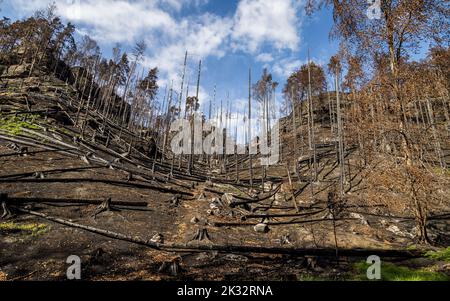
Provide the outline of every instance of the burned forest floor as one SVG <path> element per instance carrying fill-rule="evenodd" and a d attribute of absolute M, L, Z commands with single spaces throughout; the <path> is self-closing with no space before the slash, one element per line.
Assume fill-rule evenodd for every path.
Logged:
<path fill-rule="evenodd" d="M 299 158 L 299 175 L 285 166 L 286 160 L 263 171 L 255 156 L 254 187 L 250 187 L 249 159 L 245 156 L 229 157 L 224 171 L 217 162 L 208 163 L 205 158 L 198 158 L 191 173 L 187 169 L 187 158 L 173 158 L 170 154 L 150 153 L 147 147 L 148 140 L 116 125 L 98 110 L 86 111 L 80 104 L 77 89 L 51 76 L 22 77 L 10 75 L 1 79 L 8 84 L 0 92 L 0 190 L 2 203 L 0 225 L 0 280 L 66 280 L 67 258 L 72 255 L 80 256 L 83 280 L 318 280 L 366 280 L 366 260 L 369 255 L 380 255 L 385 272 L 383 280 L 449 280 L 450 202 L 433 208 L 427 226 L 432 245 L 422 245 L 417 242 L 417 228 L 411 213 L 393 214 L 381 205 L 369 205 L 361 201 L 364 175 L 354 168 L 346 189 L 345 206 L 339 207 L 339 214 L 332 214 L 328 197 L 338 175 L 334 142 L 327 136 L 328 128 L 317 127 L 317 135 L 322 138 L 318 151 L 318 180 L 310 180 L 309 158 Z M 284 159 L 292 157 L 290 130 L 286 119 L 282 141 Z M 348 167 L 357 166 L 356 151 L 348 149 Z M 239 166 L 236 172 L 235 159 Z"/>

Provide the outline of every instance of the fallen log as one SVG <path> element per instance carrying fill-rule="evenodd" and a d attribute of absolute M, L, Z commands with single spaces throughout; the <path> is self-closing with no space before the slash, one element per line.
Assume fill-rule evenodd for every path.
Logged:
<path fill-rule="evenodd" d="M 285 211 L 296 210 L 296 208 L 292 206 L 272 206 L 266 205 L 268 206 L 258 206 L 253 209 L 254 212 L 261 211 L 267 212 L 269 210 L 275 211 L 273 210 L 281 211 Z M 312 205 L 314 206 L 299 206 L 299 209 L 300 211 L 305 210 L 303 211 L 308 210 L 317 209 L 319 210 L 324 208 L 317 206 Z"/>
<path fill-rule="evenodd" d="M 72 149 L 65 148 L 67 149 L 55 150 L 44 150 L 28 151 L 22 154 L 20 153 L 15 152 L 15 153 L 0 154 L 0 158 L 17 156 L 22 155 L 32 155 L 45 153 L 58 152 L 67 151 Z"/>
<path fill-rule="evenodd" d="M 2 113 L 3 116 L 18 115 L 38 114 L 47 114 L 45 115 L 61 112 L 64 110 L 52 109 L 50 110 L 38 110 L 24 111 L 8 112 Z"/>
<path fill-rule="evenodd" d="M 310 223 L 329 222 L 333 222 L 333 219 L 323 218 L 319 219 L 303 220 L 295 220 L 283 222 L 269 222 L 265 223 L 266 225 L 271 226 L 280 226 L 287 225 L 306 224 Z M 211 222 L 211 225 L 217 227 L 253 227 L 257 225 L 259 223 L 253 223 L 231 222 Z M 340 218 L 342 219 L 337 219 L 334 221 L 354 221 L 359 219 L 353 218 Z"/>
<path fill-rule="evenodd" d="M 163 183 L 167 183 L 168 179 L 162 176 L 158 176 L 153 170 L 148 167 L 145 167 L 145 162 L 134 162 L 133 160 L 129 159 L 125 156 L 105 147 L 101 145 L 94 145 L 86 141 L 84 141 L 80 144 L 90 148 L 95 148 L 99 151 L 104 152 L 116 158 L 124 161 L 135 166 L 141 166 L 143 170 L 148 172 L 151 174 L 147 174 L 136 169 L 127 168 L 123 164 L 119 165 L 119 164 L 113 162 L 108 165 L 118 169 L 134 174 L 139 175 L 143 177 L 147 180 L 156 180 Z M 172 180 L 170 182 L 176 185 L 184 188 L 188 188 L 187 186 L 176 182 Z"/>
<path fill-rule="evenodd" d="M 275 218 L 280 218 L 295 217 L 310 216 L 318 214 L 323 212 L 329 208 L 326 208 L 321 210 L 310 212 L 304 213 L 284 214 L 259 214 L 261 215 L 256 214 L 246 215 L 242 217 L 243 222 L 244 221 L 248 219 L 256 219 Z"/>
<path fill-rule="evenodd" d="M 368 216 L 376 217 L 382 219 L 387 219 L 406 220 L 415 220 L 415 216 L 400 216 L 390 215 L 376 214 L 367 212 L 359 211 L 345 211 L 348 213 L 353 213 Z M 443 214 L 436 215 L 432 215 L 427 218 L 428 221 L 442 220 L 446 220 L 450 219 L 450 213 L 441 213 Z"/>
<path fill-rule="evenodd" d="M 32 215 L 63 225 L 83 230 L 114 239 L 125 241 L 158 250 L 169 252 L 198 251 L 198 252 L 213 251 L 225 253 L 248 253 L 271 254 L 283 254 L 295 256 L 313 256 L 336 257 L 336 250 L 333 248 L 322 248 L 312 249 L 269 247 L 264 247 L 245 245 L 223 245 L 211 244 L 199 245 L 197 242 L 195 245 L 170 243 L 160 243 L 106 230 L 101 229 L 76 223 L 60 218 L 50 216 L 46 214 L 16 207 L 14 207 L 16 211 Z M 422 251 L 412 250 L 376 249 L 339 249 L 339 256 L 350 257 L 367 257 L 375 254 L 380 257 L 403 258 L 417 258 L 423 256 Z"/>
<path fill-rule="evenodd" d="M 232 197 L 241 200 L 241 201 L 234 202 L 229 206 L 236 207 L 242 205 L 254 203 L 257 203 L 271 198 L 277 193 L 278 193 L 281 188 L 281 184 L 280 186 L 271 192 L 270 192 L 264 196 L 262 196 L 254 198 L 249 198 L 240 196 L 233 194 L 231 194 Z M 207 192 L 213 193 L 219 195 L 224 195 L 226 192 L 207 187 L 204 190 Z"/>
<path fill-rule="evenodd" d="M 122 181 L 115 180 L 101 179 L 84 178 L 52 179 L 45 178 L 43 179 L 0 179 L 0 183 L 54 183 L 78 183 L 82 182 L 93 183 L 104 183 L 104 184 L 121 186 L 155 190 L 165 193 L 179 194 L 192 197 L 195 195 L 189 192 L 178 190 L 172 188 L 157 186 L 153 185 Z"/>
<path fill-rule="evenodd" d="M 42 148 L 46 149 L 46 151 L 50 151 L 61 152 L 67 155 L 74 156 L 78 156 L 70 152 L 67 151 L 72 151 L 76 150 L 76 147 L 72 146 L 68 149 L 58 149 L 57 147 L 51 146 L 51 147 L 44 144 L 43 145 L 34 141 L 32 142 L 28 140 L 33 140 L 29 138 L 19 139 L 0 135 L 0 139 L 4 139 L 8 141 L 14 142 L 27 145 L 30 146 Z M 110 164 L 110 165 L 119 169 L 126 169 L 121 166 L 113 164 Z M 159 181 L 163 182 L 165 181 L 161 177 L 157 177 Z M 185 186 L 183 186 L 177 183 L 173 183 L 176 185 L 183 187 L 183 188 L 188 188 Z M 136 162 L 130 161 L 133 165 L 138 165 Z M 106 160 L 101 161 L 103 162 L 99 162 L 97 163 L 105 164 Z M 43 136 L 47 137 L 48 136 L 42 135 Z M 193 196 L 191 195 L 189 194 L 189 196 Z M 101 159 L 100 157 L 99 160 Z"/>
<path fill-rule="evenodd" d="M 30 172 L 13 174 L 6 175 L 2 175 L 1 174 L 0 179 L 15 178 L 19 178 L 32 176 L 37 173 L 49 174 L 56 173 L 61 173 L 77 171 L 100 169 L 105 168 L 105 166 L 91 166 L 87 167 L 85 166 L 83 167 L 68 168 L 64 169 L 64 168 L 48 170 L 34 171 Z"/>
<path fill-rule="evenodd" d="M 78 147 L 74 146 L 59 140 L 52 137 L 48 136 L 36 131 L 25 128 L 21 128 L 21 130 L 32 135 L 35 135 L 45 140 L 45 141 L 49 141 L 53 143 L 66 148 L 70 148 L 73 150 L 79 150 Z"/>
<path fill-rule="evenodd" d="M 15 137 L 11 137 L 6 135 L 0 134 L 0 139 L 16 143 L 39 148 L 51 151 L 57 151 L 69 156 L 76 157 L 80 154 L 76 154 L 72 152 L 76 151 L 71 147 L 70 150 L 65 150 L 61 148 L 54 146 L 47 145 L 47 144 L 36 141 L 27 137 L 20 137 L 22 136 Z"/>
<path fill-rule="evenodd" d="M 275 190 L 264 196 L 259 196 L 256 198 L 252 200 L 242 200 L 243 199 L 241 197 L 237 197 L 235 198 L 241 199 L 241 201 L 236 201 L 231 203 L 230 206 L 232 208 L 238 207 L 239 206 L 248 204 L 257 203 L 267 200 L 273 197 L 280 191 L 281 187 L 281 185 L 279 185 Z"/>
<path fill-rule="evenodd" d="M 7 200 L 9 204 L 14 204 L 37 203 L 44 203 L 67 204 L 80 204 L 97 205 L 101 205 L 105 200 L 83 199 L 77 199 L 61 198 L 57 199 L 53 198 L 44 198 L 40 197 L 32 198 L 26 198 L 8 197 Z M 149 203 L 147 202 L 143 202 L 121 201 L 111 201 L 111 205 L 123 206 L 140 207 L 147 207 Z"/>
<path fill-rule="evenodd" d="M 119 164 L 115 163 L 111 163 L 110 166 L 117 169 L 122 171 L 127 172 L 133 175 L 139 176 L 141 177 L 143 182 L 156 181 L 160 182 L 165 184 L 170 183 L 179 187 L 187 189 L 191 189 L 191 186 L 172 180 L 159 176 L 154 173 L 152 175 L 152 171 L 148 171 L 149 173 L 150 174 L 145 173 L 145 169 L 141 171 L 139 169 L 135 168 L 136 169 L 129 168 Z"/>

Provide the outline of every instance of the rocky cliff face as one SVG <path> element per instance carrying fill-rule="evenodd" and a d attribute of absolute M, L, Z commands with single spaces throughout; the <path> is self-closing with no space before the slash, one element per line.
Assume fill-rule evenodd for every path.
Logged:
<path fill-rule="evenodd" d="M 64 99 L 69 100 L 85 102 L 90 101 L 92 105 L 101 111 L 105 105 L 102 99 L 102 95 L 107 92 L 105 88 L 98 85 L 86 69 L 79 67 L 70 68 L 62 61 L 57 60 L 51 55 L 45 54 L 40 58 L 39 63 L 33 63 L 22 60 L 20 51 L 11 54 L 6 58 L 0 59 L 0 86 L 5 90 L 16 93 L 31 92 L 47 92 L 51 90 Z M 111 115 L 117 114 L 122 105 L 122 109 L 127 108 L 128 113 L 131 106 L 114 93 L 110 93 L 109 97 L 115 100 L 111 108 L 109 108 Z M 40 91 L 36 90 L 36 87 L 40 87 Z M 129 120 L 129 115 L 124 119 Z"/>

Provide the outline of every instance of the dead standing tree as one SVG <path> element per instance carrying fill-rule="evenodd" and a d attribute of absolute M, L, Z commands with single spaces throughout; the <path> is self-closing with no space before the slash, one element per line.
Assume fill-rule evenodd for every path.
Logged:
<path fill-rule="evenodd" d="M 271 100 L 273 99 L 273 95 L 275 91 L 275 87 L 277 87 L 279 83 L 274 82 L 272 75 L 268 73 L 267 69 L 264 69 L 261 78 L 253 87 L 253 93 L 259 103 L 261 107 L 262 116 L 262 138 L 267 142 L 269 138 L 270 126 L 270 111 L 269 109 Z M 266 179 L 267 173 L 267 167 L 262 165 L 262 186 L 264 191 L 264 183 Z"/>
<path fill-rule="evenodd" d="M 317 153 L 316 147 L 315 130 L 315 117 L 314 108 L 313 95 L 311 75 L 311 61 L 309 55 L 309 50 L 308 53 L 308 66 L 307 70 L 308 76 L 308 118 L 309 122 L 308 126 L 309 132 L 309 145 L 310 157 L 312 161 L 312 165 L 310 162 L 312 178 L 311 182 L 316 182 L 318 178 Z M 313 185 L 311 185 L 312 196 L 313 194 Z"/>
<path fill-rule="evenodd" d="M 333 56 L 330 60 L 328 67 L 331 74 L 334 74 L 335 80 L 336 102 L 337 121 L 338 137 L 338 160 L 340 168 L 340 179 L 339 186 L 340 195 L 342 198 L 344 193 L 345 171 L 345 164 L 344 143 L 343 126 L 342 122 L 341 105 L 341 101 L 339 85 L 339 75 L 341 71 L 341 66 L 339 58 L 337 56 Z"/>
<path fill-rule="evenodd" d="M 250 181 L 250 185 L 252 189 L 253 187 L 253 170 L 252 151 L 252 124 L 251 120 L 252 116 L 252 85 L 251 83 L 252 79 L 251 74 L 251 69 L 249 69 L 249 85 L 248 106 L 248 139 L 249 159 L 249 165 Z"/>
<path fill-rule="evenodd" d="M 326 89 L 326 81 L 324 72 L 322 67 L 310 61 L 308 64 L 303 65 L 289 77 L 288 81 L 283 90 L 285 97 L 290 97 L 292 100 L 293 110 L 292 114 L 294 131 L 294 153 L 298 161 L 298 156 L 297 143 L 298 139 L 297 134 L 297 130 L 301 130 L 303 126 L 303 103 L 307 103 L 307 120 L 308 140 L 310 175 L 310 181 L 311 183 L 317 180 L 318 172 L 318 164 L 316 144 L 315 133 L 315 113 L 314 104 L 318 102 L 320 96 Z M 300 144 L 301 154 L 303 154 L 303 136 Z M 299 177 L 298 167 L 296 165 L 296 172 Z M 297 114 L 298 107 L 300 112 L 299 117 Z M 297 127 L 298 121 L 300 118 L 299 127 Z"/>
<path fill-rule="evenodd" d="M 340 38 L 343 44 L 354 53 L 363 54 L 365 60 L 375 64 L 374 77 L 365 94 L 375 100 L 375 105 L 379 108 L 373 113 L 377 133 L 381 142 L 382 156 L 389 167 L 394 169 L 389 177 L 390 187 L 395 184 L 399 185 L 395 190 L 409 187 L 407 195 L 415 196 L 403 199 L 407 201 L 413 200 L 412 209 L 416 216 L 418 227 L 421 228 L 419 241 L 427 242 L 426 232 L 423 228 L 426 223 L 427 208 L 424 190 L 426 186 L 419 183 L 432 182 L 435 173 L 426 172 L 428 163 L 418 160 L 421 156 L 416 151 L 422 148 L 419 141 L 415 136 L 420 131 L 414 131 L 411 124 L 407 107 L 415 93 L 409 89 L 410 78 L 408 68 L 408 54 L 417 48 L 422 38 L 430 38 L 437 43 L 445 39 L 449 31 L 449 10 L 444 2 L 437 0 L 424 1 L 420 0 L 391 0 L 381 1 L 379 18 L 371 19 L 367 18 L 367 2 L 360 0 L 338 1 L 326 0 L 322 1 L 310 1 L 310 4 L 324 3 L 333 7 L 335 26 L 333 32 L 333 37 Z M 361 135 L 367 137 L 374 132 L 370 127 Z M 388 205 L 394 210 L 397 205 L 392 202 Z M 376 160 L 372 160 L 370 165 L 374 166 Z M 378 169 L 376 173 L 385 173 Z M 361 114 L 364 107 L 360 106 Z M 437 150 L 438 144 L 434 143 Z M 425 95 L 425 99 L 431 95 Z"/>
<path fill-rule="evenodd" d="M 198 72 L 196 91 L 196 97 L 188 97 L 186 101 L 187 103 L 186 108 L 190 110 L 191 134 L 191 139 L 190 144 L 191 144 L 189 157 L 188 168 L 188 174 L 192 174 L 194 168 L 195 150 L 195 132 L 194 125 L 196 121 L 195 118 L 200 106 L 199 103 L 199 98 L 201 74 L 202 60 L 199 61 Z"/>

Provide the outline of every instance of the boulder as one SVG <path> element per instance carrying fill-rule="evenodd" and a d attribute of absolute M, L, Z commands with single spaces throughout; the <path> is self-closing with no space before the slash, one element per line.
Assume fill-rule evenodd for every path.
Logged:
<path fill-rule="evenodd" d="M 228 254 L 224 256 L 224 259 L 228 261 L 239 262 L 243 262 L 241 263 L 248 262 L 248 258 L 242 255 L 230 254 Z"/>
<path fill-rule="evenodd" d="M 394 225 L 390 225 L 387 229 L 387 231 L 391 232 L 398 236 L 412 238 L 414 238 L 414 235 L 405 231 L 401 231 L 398 226 Z"/>
<path fill-rule="evenodd" d="M 272 182 L 265 182 L 264 185 L 264 191 L 266 192 L 271 191 L 273 190 L 273 186 L 274 186 Z"/>
<path fill-rule="evenodd" d="M 360 220 L 360 222 L 362 225 L 369 226 L 369 224 L 367 220 L 360 214 L 356 213 L 350 213 L 350 218 L 356 219 Z"/>
<path fill-rule="evenodd" d="M 283 245 L 288 245 L 292 244 L 291 239 L 289 234 L 281 236 L 280 240 L 280 244 Z"/>
<path fill-rule="evenodd" d="M 221 198 L 223 202 L 229 206 L 235 202 L 236 202 L 236 201 L 235 197 L 231 194 L 230 193 L 226 193 L 221 197 L 223 198 Z"/>
<path fill-rule="evenodd" d="M 180 203 L 181 195 L 174 195 L 169 201 L 169 207 L 172 208 L 178 207 Z"/>
<path fill-rule="evenodd" d="M 224 206 L 222 201 L 218 198 L 213 198 L 211 201 L 209 207 L 211 208 L 208 210 L 208 214 L 211 215 L 219 215 Z"/>
<path fill-rule="evenodd" d="M 163 244 L 164 242 L 164 237 L 163 235 L 158 233 L 159 234 L 155 234 L 150 241 L 154 243 L 156 243 Z"/>
<path fill-rule="evenodd" d="M 267 224 L 261 223 L 259 224 L 257 224 L 254 228 L 254 230 L 255 232 L 265 234 L 269 232 L 270 230 Z"/>
<path fill-rule="evenodd" d="M 197 200 L 199 201 L 203 201 L 206 200 L 206 197 L 204 193 L 202 193 L 198 196 Z"/>
<path fill-rule="evenodd" d="M 210 209 L 215 210 L 215 209 L 219 209 L 223 208 L 223 202 L 218 198 L 215 198 L 211 199 L 210 205 Z"/>
<path fill-rule="evenodd" d="M 32 66 L 29 64 L 26 64 L 22 65 L 14 65 L 4 68 L 3 72 L 2 72 L 1 76 L 7 78 L 17 78 L 15 77 L 23 78 L 28 77 L 30 68 Z"/>

